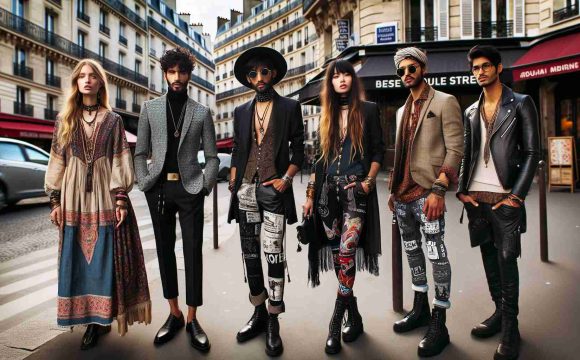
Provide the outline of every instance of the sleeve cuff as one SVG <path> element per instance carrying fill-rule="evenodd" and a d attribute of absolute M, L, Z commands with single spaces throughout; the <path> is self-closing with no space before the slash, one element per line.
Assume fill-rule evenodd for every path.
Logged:
<path fill-rule="evenodd" d="M 440 173 L 443 173 L 448 177 L 450 184 L 457 184 L 458 182 L 458 172 L 455 168 L 445 165 L 443 165 L 440 169 Z"/>

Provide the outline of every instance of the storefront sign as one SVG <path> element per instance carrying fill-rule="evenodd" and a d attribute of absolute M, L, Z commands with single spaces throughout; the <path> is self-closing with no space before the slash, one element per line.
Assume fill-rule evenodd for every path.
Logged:
<path fill-rule="evenodd" d="M 571 59 L 557 61 L 539 65 L 527 66 L 517 69 L 513 69 L 513 75 L 514 81 L 519 81 L 539 78 L 580 71 L 580 57 L 576 57 Z"/>
<path fill-rule="evenodd" d="M 477 85 L 477 82 L 474 76 L 468 75 L 456 75 L 446 74 L 442 75 L 437 75 L 425 77 L 428 84 L 435 87 L 454 86 L 462 86 Z M 392 79 L 374 80 L 375 89 L 380 89 L 399 88 L 403 86 L 402 81 L 398 78 L 390 78 Z"/>
<path fill-rule="evenodd" d="M 340 19 L 342 20 L 337 20 L 337 24 L 338 32 L 339 33 L 338 38 L 334 41 L 336 41 L 336 46 L 337 50 L 341 52 L 347 48 L 348 46 L 350 35 L 350 21 L 347 19 Z"/>
<path fill-rule="evenodd" d="M 398 38 L 397 33 L 397 22 L 387 22 L 385 23 L 377 24 L 375 28 L 375 43 L 378 44 L 396 43 Z"/>

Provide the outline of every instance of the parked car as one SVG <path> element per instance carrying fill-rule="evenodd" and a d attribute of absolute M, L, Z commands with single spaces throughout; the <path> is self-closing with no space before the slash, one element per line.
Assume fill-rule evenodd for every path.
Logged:
<path fill-rule="evenodd" d="M 44 187 L 44 181 L 50 154 L 40 148 L 26 142 L 9 138 L 0 137 L 0 209 L 8 205 L 11 205 L 23 199 L 45 196 Z"/>
<path fill-rule="evenodd" d="M 218 157 L 220 161 L 217 179 L 224 181 L 229 181 L 230 177 L 231 155 L 223 153 L 218 153 Z M 205 159 L 203 150 L 198 151 L 198 161 L 203 170 L 205 167 Z"/>

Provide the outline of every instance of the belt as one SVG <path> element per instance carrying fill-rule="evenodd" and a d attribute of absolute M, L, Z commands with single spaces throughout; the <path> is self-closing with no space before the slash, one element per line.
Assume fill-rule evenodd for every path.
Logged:
<path fill-rule="evenodd" d="M 179 173 L 167 173 L 167 181 L 178 181 L 180 180 L 180 176 Z"/>
<path fill-rule="evenodd" d="M 336 183 L 343 182 L 348 183 L 364 179 L 364 176 L 352 175 L 326 175 L 326 180 L 331 183 Z"/>

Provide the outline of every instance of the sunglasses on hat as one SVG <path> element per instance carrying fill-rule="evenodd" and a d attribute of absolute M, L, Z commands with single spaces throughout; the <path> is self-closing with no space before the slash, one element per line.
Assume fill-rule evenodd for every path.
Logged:
<path fill-rule="evenodd" d="M 412 64 L 410 65 L 397 68 L 396 72 L 399 77 L 403 77 L 405 74 L 407 69 L 409 72 L 409 74 L 414 74 L 417 70 L 419 66 Z"/>
<path fill-rule="evenodd" d="M 262 76 L 266 76 L 271 73 L 272 70 L 271 70 L 267 68 L 262 68 L 260 72 L 260 73 Z M 256 70 L 249 71 L 248 74 L 247 74 L 249 78 L 253 79 L 257 77 L 258 73 Z"/>

